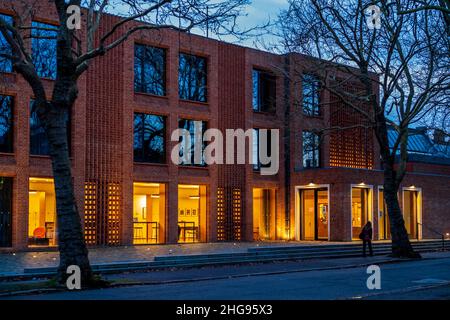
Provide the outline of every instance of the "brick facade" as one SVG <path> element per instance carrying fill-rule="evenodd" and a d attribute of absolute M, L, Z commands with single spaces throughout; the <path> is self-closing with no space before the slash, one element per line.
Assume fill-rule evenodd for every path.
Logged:
<path fill-rule="evenodd" d="M 304 170 L 302 163 L 302 131 L 326 126 L 339 120 L 331 117 L 326 108 L 320 117 L 308 117 L 302 114 L 301 107 L 296 102 L 301 94 L 301 81 L 285 77 L 285 73 L 294 74 L 307 69 L 311 62 L 306 57 L 282 56 L 169 30 L 136 33 L 120 46 L 95 60 L 79 81 L 79 95 L 72 113 L 72 163 L 76 200 L 85 228 L 88 243 L 92 245 L 131 245 L 133 241 L 133 182 L 156 182 L 166 185 L 166 227 L 162 235 L 163 243 L 176 243 L 178 239 L 178 184 L 205 185 L 207 189 L 206 234 L 202 241 L 252 241 L 254 237 L 253 214 L 253 188 L 267 188 L 276 190 L 276 228 L 274 239 L 300 240 L 300 219 L 298 193 L 299 189 L 325 185 L 329 194 L 329 241 L 351 241 L 351 186 L 362 183 L 371 188 L 373 198 L 370 210 L 373 217 L 375 239 L 378 239 L 378 191 L 383 182 L 376 142 L 371 133 L 359 131 L 338 136 L 325 136 L 321 149 L 321 168 Z M 253 170 L 252 165 L 212 165 L 200 168 L 174 165 L 170 160 L 170 153 L 176 142 L 170 142 L 171 132 L 178 128 L 178 118 L 206 120 L 208 128 L 231 129 L 269 128 L 280 129 L 280 170 L 276 176 L 263 176 Z M 50 158 L 43 156 L 29 156 L 29 103 L 33 96 L 31 89 L 22 77 L 14 73 L 1 73 L 0 94 L 14 96 L 14 154 L 0 154 L 0 177 L 13 177 L 12 235 L 13 250 L 27 250 L 29 177 L 52 177 Z M 412 163 L 402 186 L 421 189 L 423 238 L 437 237 L 430 229 L 450 233 L 450 168 L 445 166 Z M 166 164 L 133 163 L 133 115 L 135 111 L 166 116 Z M 151 45 L 166 49 L 166 95 L 162 97 L 134 92 L 134 43 Z M 207 57 L 207 103 L 180 100 L 178 93 L 178 57 L 181 52 Z M 276 113 L 261 113 L 252 111 L 252 68 L 269 71 L 276 75 Z M 56 15 L 51 10 L 37 10 L 38 16 L 33 19 L 57 22 Z M 103 19 L 100 31 L 107 30 L 115 21 L 116 17 L 108 16 Z M 0 12 L 9 13 L 7 1 L 0 1 Z M 47 91 L 51 93 L 52 81 L 43 80 Z M 321 100 L 330 101 L 330 94 L 322 93 Z"/>

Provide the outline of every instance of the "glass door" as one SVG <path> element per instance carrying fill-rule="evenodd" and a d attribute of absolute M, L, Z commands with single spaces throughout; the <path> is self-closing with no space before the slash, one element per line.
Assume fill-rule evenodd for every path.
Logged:
<path fill-rule="evenodd" d="M 379 236 L 379 240 L 389 240 L 391 236 L 390 233 L 390 225 L 388 213 L 385 200 L 384 199 L 384 191 L 381 189 L 379 189 L 378 198 L 378 218 L 379 232 L 378 230 Z"/>
<path fill-rule="evenodd" d="M 302 225 L 302 240 L 328 240 L 329 207 L 328 204 L 328 193 L 327 189 L 306 189 L 301 191 L 301 203 Z"/>
<path fill-rule="evenodd" d="M 404 190 L 403 193 L 403 198 L 404 204 L 403 213 L 405 225 L 407 231 L 410 239 L 418 239 L 418 218 L 417 220 L 418 212 L 418 191 Z"/>

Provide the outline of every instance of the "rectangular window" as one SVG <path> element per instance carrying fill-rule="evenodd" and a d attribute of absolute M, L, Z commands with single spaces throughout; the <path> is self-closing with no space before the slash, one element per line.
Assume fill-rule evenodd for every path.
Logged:
<path fill-rule="evenodd" d="M 314 75 L 304 74 L 302 78 L 302 106 L 304 114 L 310 116 L 320 116 L 320 105 L 319 107 L 320 99 L 320 81 Z"/>
<path fill-rule="evenodd" d="M 0 31 L 0 72 L 12 72 L 12 60 L 8 57 L 2 56 L 2 54 L 5 55 L 11 55 L 12 53 L 11 47 L 4 37 L 2 33 Z M 1 19 L 8 24 L 13 25 L 13 19 L 12 17 L 8 15 L 0 14 L 0 19 Z"/>
<path fill-rule="evenodd" d="M 164 232 L 166 224 L 166 200 L 165 185 L 157 183 L 147 183 L 135 182 L 133 185 L 133 244 L 149 244 L 164 243 L 165 239 L 165 235 Z"/>
<path fill-rule="evenodd" d="M 50 155 L 48 140 L 44 129 L 41 123 L 36 110 L 35 102 L 33 99 L 30 103 L 30 155 Z M 71 110 L 66 115 L 67 136 L 69 155 L 71 152 Z"/>
<path fill-rule="evenodd" d="M 252 150 L 253 154 L 252 153 L 253 169 L 256 171 L 260 170 L 261 167 L 269 167 L 270 163 L 266 164 L 262 164 L 260 160 L 259 152 L 260 144 L 260 129 L 258 128 L 254 128 L 253 131 L 253 136 L 252 140 L 253 146 Z M 270 130 L 268 130 L 267 135 L 267 156 L 271 158 L 271 137 Z"/>
<path fill-rule="evenodd" d="M 253 110 L 259 112 L 275 112 L 276 108 L 276 78 L 273 74 L 266 72 L 254 69 L 252 74 L 253 94 Z"/>
<path fill-rule="evenodd" d="M 207 190 L 205 185 L 178 185 L 178 243 L 202 242 L 206 242 L 207 212 Z"/>
<path fill-rule="evenodd" d="M 56 207 L 56 200 L 54 180 L 50 178 L 29 178 L 29 207 L 28 230 L 28 244 L 31 246 L 54 246 L 57 242 L 57 230 Z"/>
<path fill-rule="evenodd" d="M 204 151 L 206 144 L 203 140 L 203 135 L 206 130 L 207 123 L 203 121 L 180 119 L 179 122 L 179 128 L 189 131 L 190 137 L 190 144 L 187 144 L 181 136 L 180 141 L 181 145 L 180 150 L 180 156 L 182 160 L 182 165 L 206 166 L 204 155 Z M 199 159 L 196 159 L 196 150 L 200 155 Z M 191 160 L 189 161 L 185 161 L 185 157 Z M 189 154 L 191 156 L 185 156 L 185 153 Z"/>
<path fill-rule="evenodd" d="M 138 113 L 134 113 L 134 162 L 159 163 L 166 163 L 165 154 L 165 117 L 156 115 Z"/>
<path fill-rule="evenodd" d="M 13 124 L 13 97 L 9 96 L 0 95 L 0 152 L 9 153 L 13 153 L 13 133 L 14 129 Z"/>
<path fill-rule="evenodd" d="M 31 33 L 32 39 L 32 53 L 33 63 L 39 76 L 43 78 L 56 79 L 57 67 L 57 41 L 58 27 L 49 24 L 33 21 Z"/>
<path fill-rule="evenodd" d="M 303 151 L 303 168 L 315 168 L 320 167 L 320 135 L 309 131 L 303 131 L 302 135 L 303 145 L 302 149 Z"/>
<path fill-rule="evenodd" d="M 166 77 L 165 73 L 166 69 L 166 54 L 165 50 L 160 48 L 135 44 L 134 69 L 134 84 L 135 92 L 147 93 L 160 96 L 164 96 L 166 94 L 165 81 Z"/>
<path fill-rule="evenodd" d="M 13 178 L 7 177 L 0 177 L 0 247 L 12 247 L 12 194 Z"/>
<path fill-rule="evenodd" d="M 188 54 L 181 53 L 179 56 L 179 95 L 180 99 L 202 102 L 207 102 L 207 62 L 206 58 Z"/>

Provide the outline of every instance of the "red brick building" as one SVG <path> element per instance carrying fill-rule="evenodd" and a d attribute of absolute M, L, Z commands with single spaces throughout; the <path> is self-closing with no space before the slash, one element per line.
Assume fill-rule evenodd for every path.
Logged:
<path fill-rule="evenodd" d="M 307 73 L 313 62 L 306 57 L 293 55 L 277 55 L 171 30 L 137 32 L 120 46 L 95 60 L 79 82 L 80 93 L 69 119 L 72 167 L 77 204 L 82 218 L 87 242 L 91 245 L 120 245 L 162 243 L 270 240 L 315 240 L 350 241 L 358 235 L 360 227 L 368 220 L 374 221 L 374 239 L 389 238 L 388 224 L 382 198 L 383 179 L 376 142 L 371 131 L 364 129 L 334 133 L 319 139 L 310 130 L 345 121 L 359 121 L 345 113 L 343 106 L 336 102 L 329 108 L 319 108 L 323 102 L 336 101 L 329 93 L 318 91 L 316 82 Z M 56 214 L 51 162 L 46 153 L 45 139 L 32 108 L 33 93 L 26 81 L 3 62 L 0 85 L 0 103 L 5 122 L 0 149 L 0 199 L 2 203 L 0 222 L 0 250 L 22 250 L 31 247 L 57 245 Z M 175 165 L 171 160 L 171 152 L 179 141 L 171 141 L 172 131 L 182 127 L 192 132 L 209 128 L 228 129 L 280 129 L 280 169 L 277 175 L 263 176 L 253 164 Z M 399 195 L 411 238 L 435 238 L 436 233 L 450 233 L 450 164 L 448 153 L 437 158 L 432 151 L 411 151 L 424 157 L 409 163 L 408 172 Z M 52 56 L 46 51 L 44 57 L 34 57 L 49 93 L 53 87 Z M 33 22 L 52 26 L 57 20 L 56 13 L 38 9 Z M 9 1 L 0 1 L 0 15 L 14 19 L 13 11 L 8 9 Z M 117 18 L 109 15 L 103 19 L 99 34 L 111 26 Z M 26 44 L 31 47 L 45 45 L 31 40 Z M 307 140 L 315 147 L 307 147 Z"/>

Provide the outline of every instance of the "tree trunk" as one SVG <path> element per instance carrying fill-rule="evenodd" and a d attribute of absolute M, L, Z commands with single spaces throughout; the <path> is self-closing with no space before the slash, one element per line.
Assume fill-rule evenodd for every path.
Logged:
<path fill-rule="evenodd" d="M 60 254 L 60 261 L 57 278 L 60 283 L 64 284 L 68 276 L 66 273 L 68 266 L 73 265 L 80 267 L 81 271 L 81 281 L 82 287 L 87 287 L 92 285 L 93 281 L 93 276 L 88 257 L 88 252 L 83 235 L 80 216 L 75 202 L 74 191 L 69 154 L 67 134 L 67 113 L 71 110 L 70 106 L 56 105 L 52 103 L 47 106 L 46 112 L 38 112 L 39 116 L 44 127 L 47 135 L 52 163 L 56 195 L 57 217 L 58 243 Z"/>
<path fill-rule="evenodd" d="M 415 258 L 420 258 L 419 254 L 415 252 L 409 240 L 398 198 L 399 182 L 397 179 L 397 174 L 394 167 L 395 161 L 395 154 L 391 154 L 389 144 L 385 115 L 381 112 L 375 115 L 376 121 L 376 136 L 380 146 L 380 152 L 383 164 L 384 178 L 384 196 L 386 203 L 390 225 L 392 249 L 392 256 L 396 257 Z"/>
<path fill-rule="evenodd" d="M 386 164 L 384 170 L 384 196 L 386 203 L 389 218 L 392 244 L 392 256 L 397 257 L 416 258 L 420 258 L 419 254 L 415 252 L 409 240 L 402 213 L 399 203 L 398 194 L 399 189 L 394 180 L 395 172 L 391 164 Z"/>

